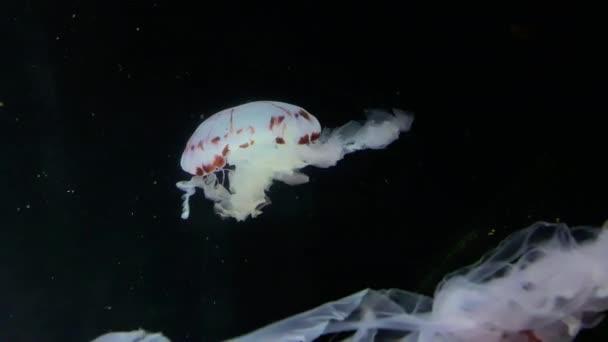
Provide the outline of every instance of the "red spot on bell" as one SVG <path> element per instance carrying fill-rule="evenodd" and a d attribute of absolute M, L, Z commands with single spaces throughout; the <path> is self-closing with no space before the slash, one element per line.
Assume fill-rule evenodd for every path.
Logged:
<path fill-rule="evenodd" d="M 298 114 L 307 120 L 310 120 L 310 114 L 309 114 L 305 111 L 304 110 L 300 110 L 297 114 Z"/>
<path fill-rule="evenodd" d="M 202 172 L 207 174 L 210 173 L 214 171 L 214 166 L 211 164 L 207 164 L 209 165 L 203 165 L 202 168 L 204 172 Z"/>
<path fill-rule="evenodd" d="M 224 157 L 219 155 L 215 155 L 214 158 L 213 164 L 214 170 L 219 169 L 225 166 L 225 159 Z"/>
<path fill-rule="evenodd" d="M 305 145 L 303 144 L 308 144 L 310 143 L 310 139 L 308 134 L 303 135 L 305 136 L 300 137 L 299 141 L 298 139 L 298 144 Z"/>
<path fill-rule="evenodd" d="M 272 130 L 273 130 L 274 127 L 280 124 L 281 124 L 284 119 L 284 116 L 274 117 L 274 116 L 270 118 L 269 129 Z"/>

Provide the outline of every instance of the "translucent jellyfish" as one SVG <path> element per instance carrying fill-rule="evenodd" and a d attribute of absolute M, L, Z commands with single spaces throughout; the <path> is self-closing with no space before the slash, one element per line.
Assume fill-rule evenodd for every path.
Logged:
<path fill-rule="evenodd" d="M 141 329 L 138 330 L 129 331 L 121 332 L 112 332 L 99 336 L 90 342 L 170 342 L 170 340 L 161 333 L 151 333 Z"/>
<path fill-rule="evenodd" d="M 538 223 L 509 236 L 495 249 L 486 254 L 479 262 L 447 275 L 438 286 L 433 299 L 422 295 L 396 289 L 382 290 L 366 289 L 336 301 L 326 303 L 318 307 L 274 323 L 245 335 L 229 340 L 234 342 L 265 341 L 312 341 L 321 336 L 339 333 L 338 337 L 345 337 L 354 342 L 362 341 L 473 342 L 551 342 L 572 341 L 582 329 L 594 327 L 603 320 L 603 312 L 608 310 L 608 233 L 606 228 L 576 227 L 571 229 L 564 224 Z M 277 298 L 268 302 L 280 302 Z"/>
<path fill-rule="evenodd" d="M 309 165 L 325 168 L 333 166 L 348 153 L 363 149 L 382 149 L 398 138 L 401 132 L 409 131 L 414 115 L 396 109 L 391 113 L 374 110 L 368 112 L 367 121 L 362 123 L 352 121 L 336 129 L 322 129 L 317 118 L 304 109 L 287 103 L 268 101 L 256 101 L 223 110 L 209 117 L 199 125 L 187 143 L 181 158 L 181 168 L 192 175 L 191 180 L 178 182 L 177 187 L 185 192 L 183 196 L 182 218 L 187 219 L 190 213 L 189 200 L 197 188 L 202 189 L 206 198 L 214 202 L 214 210 L 222 217 L 231 217 L 239 221 L 259 215 L 263 207 L 271 203 L 265 193 L 276 179 L 292 186 L 308 182 L 308 177 L 300 170 Z"/>

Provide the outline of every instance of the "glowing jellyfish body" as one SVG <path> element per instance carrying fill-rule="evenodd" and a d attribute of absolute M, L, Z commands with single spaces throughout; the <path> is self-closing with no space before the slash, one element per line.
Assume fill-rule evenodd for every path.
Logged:
<path fill-rule="evenodd" d="M 206 198 L 214 202 L 215 211 L 222 217 L 232 217 L 239 221 L 259 215 L 262 208 L 271 202 L 265 193 L 275 179 L 291 185 L 307 183 L 309 178 L 298 170 L 310 165 L 320 167 L 331 167 L 347 153 L 366 148 L 376 149 L 385 147 L 397 138 L 400 132 L 409 130 L 413 119 L 412 115 L 396 109 L 394 114 L 376 111 L 371 112 L 366 123 L 350 122 L 336 130 L 322 129 L 318 119 L 301 107 L 277 101 L 256 101 L 223 110 L 209 117 L 200 124 L 187 143 L 181 158 L 181 168 L 194 176 L 188 181 L 177 182 L 177 187 L 184 191 L 182 218 L 189 218 L 189 197 L 194 194 L 196 188 L 202 189 Z"/>

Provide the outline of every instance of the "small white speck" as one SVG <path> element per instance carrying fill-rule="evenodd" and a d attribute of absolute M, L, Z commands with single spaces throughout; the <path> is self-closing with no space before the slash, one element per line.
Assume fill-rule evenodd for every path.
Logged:
<path fill-rule="evenodd" d="M 136 31 L 139 32 L 140 31 L 140 27 L 136 27 Z"/>
<path fill-rule="evenodd" d="M 157 180 L 154 180 L 153 183 L 155 185 L 157 185 L 158 184 Z"/>
<path fill-rule="evenodd" d="M 60 36 L 56 36 L 55 40 L 56 38 L 56 40 L 60 40 Z"/>
<path fill-rule="evenodd" d="M 108 311 L 112 310 L 112 306 L 108 305 L 109 306 L 105 306 L 104 309 Z"/>
<path fill-rule="evenodd" d="M 26 209 L 30 209 L 30 204 L 26 204 Z"/>
<path fill-rule="evenodd" d="M 134 213 L 136 212 L 132 211 L 130 212 L 131 216 L 134 216 L 136 214 Z"/>
<path fill-rule="evenodd" d="M 96 115 L 93 111 L 91 114 L 91 117 L 95 117 Z"/>
<path fill-rule="evenodd" d="M 76 18 L 76 14 L 74 12 L 71 17 L 73 18 L 71 19 L 75 19 Z"/>

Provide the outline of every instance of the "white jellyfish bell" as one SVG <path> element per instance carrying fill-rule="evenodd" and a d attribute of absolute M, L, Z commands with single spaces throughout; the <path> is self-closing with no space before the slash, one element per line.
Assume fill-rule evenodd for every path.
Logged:
<path fill-rule="evenodd" d="M 362 123 L 352 121 L 336 129 L 322 129 L 317 118 L 304 109 L 291 104 L 273 101 L 255 101 L 224 110 L 210 116 L 200 124 L 187 143 L 181 158 L 181 168 L 194 176 L 190 180 L 177 182 L 177 187 L 184 191 L 182 218 L 187 219 L 190 213 L 189 200 L 197 188 L 202 189 L 206 198 L 214 202 L 215 211 L 222 217 L 231 217 L 239 221 L 258 216 L 262 208 L 271 202 L 265 193 L 276 179 L 292 186 L 308 182 L 308 176 L 299 171 L 309 165 L 325 168 L 333 166 L 348 153 L 363 149 L 383 149 L 399 137 L 400 133 L 409 130 L 413 121 L 412 113 L 395 109 L 390 113 L 376 110 L 368 111 L 368 120 Z"/>

